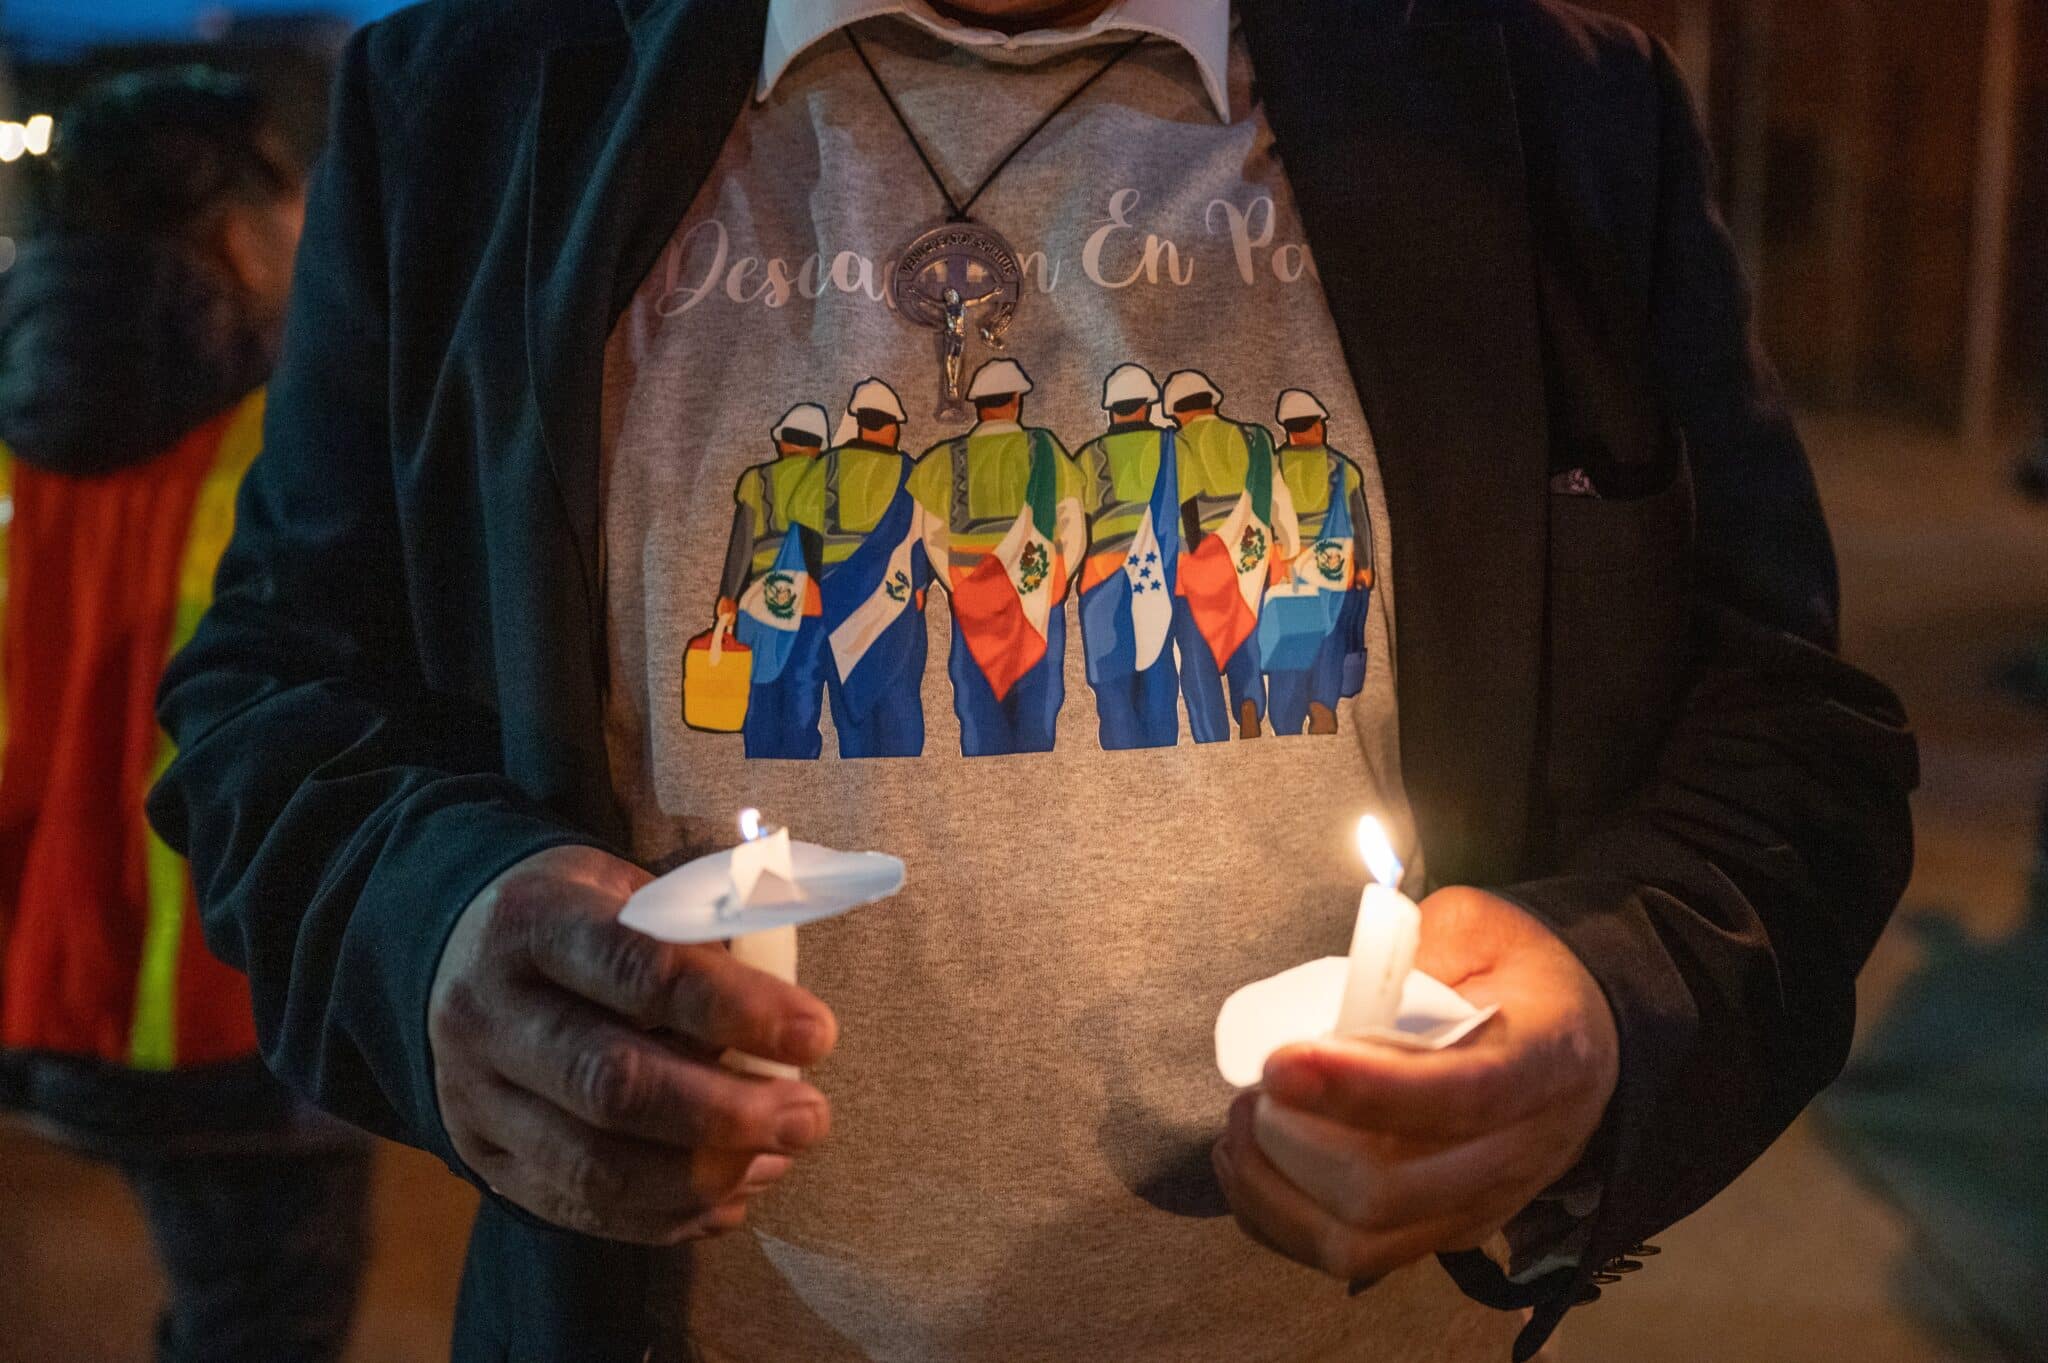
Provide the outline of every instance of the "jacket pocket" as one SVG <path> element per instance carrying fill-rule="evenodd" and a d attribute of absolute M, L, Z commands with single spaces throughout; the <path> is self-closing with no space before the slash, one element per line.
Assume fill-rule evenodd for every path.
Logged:
<path fill-rule="evenodd" d="M 1545 775 L 1554 832 L 1564 848 L 1576 841 L 1588 822 L 1610 811 L 1649 776 L 1676 709 L 1689 655 L 1687 600 L 1694 533 L 1694 500 L 1689 468 L 1681 452 L 1669 484 L 1645 497 L 1617 500 L 1567 495 L 1550 496 L 1549 582 L 1547 663 L 1548 723 Z"/>

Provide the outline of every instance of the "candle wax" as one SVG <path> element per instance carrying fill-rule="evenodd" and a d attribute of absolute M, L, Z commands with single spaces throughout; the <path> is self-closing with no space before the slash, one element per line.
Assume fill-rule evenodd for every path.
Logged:
<path fill-rule="evenodd" d="M 798 903 L 805 898 L 798 884 L 789 832 L 784 828 L 742 843 L 732 849 L 730 861 L 731 896 L 729 902 L 731 910 Z"/>
<path fill-rule="evenodd" d="M 730 942 L 731 954 L 741 963 L 773 975 L 786 982 L 795 983 L 797 971 L 797 930 L 795 926 L 783 926 L 737 937 Z M 768 1077 L 799 1077 L 798 1067 L 763 1059 L 735 1051 L 728 1051 L 722 1061 L 731 1068 Z"/>
<path fill-rule="evenodd" d="M 1418 906 L 1398 890 L 1380 883 L 1368 884 L 1362 895 L 1350 948 L 1347 979 L 1335 1029 L 1337 1036 L 1355 1036 L 1390 1026 L 1399 1012 L 1403 989 L 1413 963 L 1419 937 L 1420 913 Z"/>
<path fill-rule="evenodd" d="M 747 909 L 800 902 L 805 898 L 797 882 L 790 836 L 786 828 L 746 840 L 732 850 L 730 913 L 741 918 Z M 730 943 L 731 954 L 742 963 L 794 984 L 797 970 L 797 928 L 792 924 L 736 936 Z M 797 1067 L 729 1050 L 723 1061 L 731 1068 L 768 1077 L 798 1077 Z"/>

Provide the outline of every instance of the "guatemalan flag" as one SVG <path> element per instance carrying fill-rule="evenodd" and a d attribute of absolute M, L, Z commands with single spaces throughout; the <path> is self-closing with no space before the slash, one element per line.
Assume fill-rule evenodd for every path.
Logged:
<path fill-rule="evenodd" d="M 1068 569 L 1056 549 L 1058 483 L 1057 454 L 1043 432 L 1031 431 L 1031 464 L 1024 503 L 1011 526 L 997 546 L 951 585 L 953 622 L 999 703 L 1046 656 L 1048 619 L 1064 598 Z"/>
<path fill-rule="evenodd" d="M 910 466 L 906 459 L 895 495 L 874 528 L 850 556 L 824 574 L 821 589 L 823 620 L 845 702 L 854 715 L 869 715 L 901 679 L 907 651 L 915 651 L 922 660 L 921 605 L 931 570 L 922 545 L 924 511 L 906 489 Z"/>
<path fill-rule="evenodd" d="M 776 557 L 769 570 L 754 581 L 740 598 L 734 632 L 739 642 L 752 651 L 751 685 L 771 684 L 779 677 L 793 651 L 804 620 L 821 614 L 820 591 L 805 561 L 799 532 L 793 527 L 785 532 Z"/>
<path fill-rule="evenodd" d="M 1285 574 L 1299 536 L 1296 517 L 1284 480 L 1276 479 L 1270 437 L 1259 426 L 1244 427 L 1249 452 L 1245 489 L 1222 526 L 1179 559 L 1177 593 L 1185 599 L 1218 668 L 1226 666 L 1256 628 L 1263 596 L 1270 581 Z M 1285 553 L 1276 553 L 1275 535 L 1285 540 Z"/>
<path fill-rule="evenodd" d="M 1346 461 L 1331 455 L 1328 500 L 1319 535 L 1296 556 L 1284 580 L 1276 581 L 1267 591 L 1257 628 L 1261 665 L 1266 672 L 1305 671 L 1314 665 L 1331 633 L 1344 626 L 1346 608 L 1353 602 L 1357 580 L 1356 539 L 1345 481 Z"/>
<path fill-rule="evenodd" d="M 1176 431 L 1169 429 L 1160 432 L 1160 463 L 1151 497 L 1121 568 L 1105 578 L 1085 596 L 1081 609 L 1089 679 L 1095 683 L 1147 670 L 1155 664 L 1164 649 L 1171 629 L 1180 533 Z"/>

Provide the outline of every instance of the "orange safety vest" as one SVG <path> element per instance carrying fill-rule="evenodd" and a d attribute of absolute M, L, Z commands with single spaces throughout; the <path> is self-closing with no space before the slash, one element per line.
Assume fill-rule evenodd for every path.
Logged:
<path fill-rule="evenodd" d="M 0 666 L 8 719 L 0 778 L 0 1046 L 87 1056 L 153 1070 L 239 1059 L 253 1053 L 256 1041 L 246 980 L 209 953 L 201 940 L 187 866 L 146 826 L 144 795 L 174 752 L 154 720 L 154 695 L 167 659 L 189 639 L 210 601 L 214 571 L 232 530 L 236 489 L 260 447 L 263 402 L 260 390 L 234 409 L 192 431 L 161 456 L 105 476 L 73 477 L 14 463 Z"/>

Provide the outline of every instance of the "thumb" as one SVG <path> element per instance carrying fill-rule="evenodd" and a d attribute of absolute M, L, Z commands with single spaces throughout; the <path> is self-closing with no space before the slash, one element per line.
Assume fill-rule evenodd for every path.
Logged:
<path fill-rule="evenodd" d="M 1493 969 L 1505 946 L 1508 935 L 1500 910 L 1511 906 L 1474 887 L 1454 886 L 1438 890 L 1420 903 L 1421 920 L 1415 967 L 1454 989 L 1467 979 Z"/>

